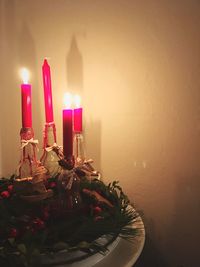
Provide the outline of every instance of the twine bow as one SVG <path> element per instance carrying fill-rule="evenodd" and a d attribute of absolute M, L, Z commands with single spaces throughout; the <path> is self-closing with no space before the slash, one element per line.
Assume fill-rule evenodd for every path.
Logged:
<path fill-rule="evenodd" d="M 55 142 L 53 145 L 45 148 L 46 151 L 49 152 L 54 150 L 58 151 L 56 150 L 61 150 L 62 148 L 62 146 L 58 146 Z"/>
<path fill-rule="evenodd" d="M 85 161 L 79 160 L 77 160 L 77 168 L 78 168 L 84 172 L 90 177 L 92 177 L 92 176 L 97 178 L 99 180 L 101 179 L 101 175 L 100 172 L 96 171 L 91 164 L 92 162 L 93 164 L 93 160 L 91 159 L 87 159 L 89 160 L 83 160 Z"/>
<path fill-rule="evenodd" d="M 73 175 L 75 175 L 73 170 L 63 170 L 60 174 L 58 179 L 59 179 L 61 183 L 63 188 L 66 190 L 70 190 L 72 187 L 72 186 L 74 179 L 75 176 Z"/>
<path fill-rule="evenodd" d="M 34 140 L 32 137 L 31 139 L 27 140 L 22 139 L 21 142 L 21 149 L 22 149 L 29 144 L 36 145 L 38 144 L 38 140 Z"/>
<path fill-rule="evenodd" d="M 74 178 L 74 176 L 73 171 L 69 171 L 68 176 L 69 174 L 69 179 L 67 184 L 65 188 L 66 189 L 70 190 L 72 187 L 73 182 Z"/>

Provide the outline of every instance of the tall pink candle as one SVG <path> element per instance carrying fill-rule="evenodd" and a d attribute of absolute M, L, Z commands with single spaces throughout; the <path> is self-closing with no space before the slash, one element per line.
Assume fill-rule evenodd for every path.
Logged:
<path fill-rule="evenodd" d="M 46 123 L 49 123 L 54 121 L 53 112 L 52 93 L 51 84 L 51 79 L 50 66 L 48 64 L 47 60 L 45 59 L 42 67 L 43 77 L 44 96 L 45 105 L 45 109 Z"/>
<path fill-rule="evenodd" d="M 28 71 L 25 69 L 23 69 L 22 72 L 22 76 L 23 82 L 21 85 L 21 101 L 22 119 L 22 128 L 32 128 L 32 109 L 31 92 L 31 86 L 32 85 L 28 84 Z"/>
<path fill-rule="evenodd" d="M 70 107 L 71 103 L 71 96 L 68 94 L 67 93 L 65 99 L 67 108 L 63 109 L 63 152 L 66 159 L 68 159 L 72 157 L 73 153 L 73 126 L 72 119 L 73 115 L 72 110 Z"/>
<path fill-rule="evenodd" d="M 81 101 L 80 96 L 76 95 L 75 98 L 75 102 L 76 108 L 74 110 L 74 132 L 78 133 L 82 132 L 82 107 L 80 107 L 80 103 Z"/>

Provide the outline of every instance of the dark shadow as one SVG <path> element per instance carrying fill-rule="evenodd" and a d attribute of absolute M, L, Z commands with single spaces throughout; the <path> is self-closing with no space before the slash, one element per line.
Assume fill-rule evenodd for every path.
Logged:
<path fill-rule="evenodd" d="M 17 35 L 15 9 L 15 0 L 3 0 L 0 5 L 1 11 L 1 25 L 0 29 L 1 49 L 1 62 L 0 66 L 1 90 L 0 104 L 1 110 L 0 114 L 1 132 L 1 156 L 1 175 L 7 176 L 13 174 L 19 161 L 20 155 L 20 136 L 19 134 L 21 126 L 21 88 L 20 90 L 21 79 L 19 73 L 19 69 L 22 67 L 27 67 L 31 74 L 32 94 L 33 124 L 36 139 L 42 138 L 41 129 L 41 115 L 39 103 L 40 103 L 39 94 L 40 89 L 38 85 L 37 77 L 32 74 L 37 73 L 36 66 L 36 53 L 33 39 L 27 24 L 24 20 L 22 24 L 21 33 Z M 37 127 L 34 127 L 37 122 Z"/>
<path fill-rule="evenodd" d="M 142 252 L 136 263 L 135 262 L 134 267 L 169 267 L 169 266 L 166 260 L 163 256 L 160 250 L 153 241 L 156 234 L 155 232 L 155 228 L 153 219 L 148 219 L 143 215 L 140 216 L 142 217 L 145 227 L 146 234 L 145 239 L 145 244 Z M 143 212 L 139 212 L 140 214 Z"/>
<path fill-rule="evenodd" d="M 169 266 L 165 261 L 162 256 L 158 248 L 157 249 L 151 238 L 147 235 L 146 238 L 144 248 L 142 252 L 142 253 L 137 261 L 134 265 L 134 267 L 169 267 Z"/>
<path fill-rule="evenodd" d="M 176 256 L 171 259 L 175 266 L 182 267 L 198 267 L 200 262 L 199 259 L 199 248 L 200 232 L 199 228 L 200 222 L 200 215 L 199 211 L 200 207 L 200 197 L 199 176 L 198 172 L 192 171 L 194 173 L 188 176 L 179 174 L 175 190 L 174 197 L 174 214 L 172 223 L 169 229 L 167 242 L 167 246 L 173 251 L 181 251 L 182 253 L 177 253 Z"/>
<path fill-rule="evenodd" d="M 80 51 L 78 47 L 77 41 L 75 36 L 73 35 L 71 40 L 69 52 L 68 52 L 66 61 L 67 73 L 67 81 L 68 89 L 71 91 L 69 92 L 81 94 L 83 90 L 83 59 Z"/>
<path fill-rule="evenodd" d="M 43 127 L 42 120 L 42 115 L 41 111 L 40 104 L 42 100 L 40 99 L 42 87 L 39 84 L 37 75 L 37 58 L 36 54 L 35 43 L 33 37 L 26 21 L 22 22 L 22 27 L 21 32 L 19 38 L 19 64 L 20 66 L 28 68 L 31 74 L 30 81 L 30 82 L 32 86 L 32 109 L 33 127 L 36 140 L 37 139 L 39 139 L 41 145 L 42 139 L 42 131 Z"/>
<path fill-rule="evenodd" d="M 71 93 L 76 94 L 80 94 L 82 98 L 84 104 L 84 88 L 83 65 L 83 58 L 78 46 L 77 40 L 74 34 L 71 39 L 70 48 L 67 54 L 66 62 L 67 76 L 67 87 Z M 96 170 L 101 170 L 101 122 L 98 120 L 86 121 L 85 118 L 84 108 L 83 110 L 83 118 L 84 123 L 83 128 L 84 128 L 85 138 L 86 158 L 92 158 L 94 161 L 94 166 Z M 89 151 L 89 153 L 86 152 Z"/>
<path fill-rule="evenodd" d="M 1 86 L 0 91 L 1 95 L 0 100 L 0 120 L 1 128 L 0 132 L 1 136 L 1 168 L 2 172 L 1 175 L 7 176 L 13 173 L 14 170 L 13 167 L 17 163 L 16 154 L 12 152 L 15 150 L 17 151 L 17 144 L 18 142 L 17 137 L 19 132 L 18 125 L 18 112 L 20 108 L 19 103 L 20 91 L 20 87 L 17 87 L 16 82 L 16 70 L 15 68 L 17 60 L 16 46 L 17 48 L 16 39 L 16 34 L 15 5 L 15 1 L 13 0 L 7 1 L 5 0 L 0 3 L 0 16 L 1 23 L 0 28 L 0 32 L 1 48 L 0 46 L 1 53 L 0 76 Z"/>

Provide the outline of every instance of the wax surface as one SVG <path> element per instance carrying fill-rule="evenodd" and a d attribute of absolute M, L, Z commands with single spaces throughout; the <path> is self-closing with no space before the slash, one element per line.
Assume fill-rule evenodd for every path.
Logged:
<path fill-rule="evenodd" d="M 72 114 L 72 109 L 64 109 L 63 112 L 63 151 L 65 158 L 69 158 L 72 157 L 73 151 L 73 131 L 72 118 L 73 112 Z"/>
<path fill-rule="evenodd" d="M 31 93 L 31 85 L 29 84 L 22 84 L 21 87 L 21 98 L 22 116 L 22 127 L 25 128 L 32 128 L 32 110 Z"/>
<path fill-rule="evenodd" d="M 46 122 L 49 123 L 54 121 L 53 112 L 52 92 L 51 85 L 51 76 L 50 67 L 46 59 L 45 58 L 42 69 L 43 75 L 43 80 L 44 92 L 45 110 Z"/>
<path fill-rule="evenodd" d="M 74 109 L 74 131 L 77 132 L 82 132 L 82 108 L 78 108 Z"/>

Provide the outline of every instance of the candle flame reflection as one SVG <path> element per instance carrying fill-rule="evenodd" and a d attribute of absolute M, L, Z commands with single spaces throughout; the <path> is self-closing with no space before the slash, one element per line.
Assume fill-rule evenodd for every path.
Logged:
<path fill-rule="evenodd" d="M 28 84 L 29 77 L 29 73 L 28 69 L 24 68 L 22 68 L 21 71 L 21 76 L 24 84 Z"/>
<path fill-rule="evenodd" d="M 72 95 L 69 93 L 65 93 L 64 96 L 64 104 L 67 109 L 71 108 L 72 100 Z"/>

